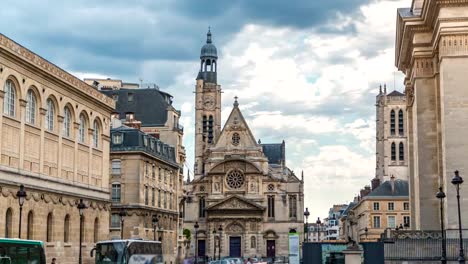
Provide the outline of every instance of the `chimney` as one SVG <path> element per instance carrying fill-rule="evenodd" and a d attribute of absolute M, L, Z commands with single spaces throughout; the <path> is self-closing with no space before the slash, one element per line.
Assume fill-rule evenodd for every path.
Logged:
<path fill-rule="evenodd" d="M 364 188 L 360 190 L 360 197 L 363 198 L 368 195 L 371 191 L 371 190 L 370 186 L 365 186 Z"/>
<path fill-rule="evenodd" d="M 387 94 L 387 91 L 386 84 L 384 84 L 384 94 Z"/>
<path fill-rule="evenodd" d="M 132 112 L 126 112 L 126 115 L 124 125 L 129 126 L 127 127 L 132 127 L 140 130 L 141 128 L 141 121 L 136 120 L 134 117 L 134 113 Z"/>
<path fill-rule="evenodd" d="M 373 178 L 371 182 L 372 190 L 372 191 L 379 187 L 380 185 L 380 179 L 376 177 L 374 179 Z"/>
<path fill-rule="evenodd" d="M 392 193 L 396 192 L 395 191 L 395 177 L 392 175 L 390 179 L 390 182 Z"/>
<path fill-rule="evenodd" d="M 133 121 L 134 117 L 134 113 L 132 112 L 126 112 L 126 119 L 127 123 L 129 120 L 130 122 Z"/>

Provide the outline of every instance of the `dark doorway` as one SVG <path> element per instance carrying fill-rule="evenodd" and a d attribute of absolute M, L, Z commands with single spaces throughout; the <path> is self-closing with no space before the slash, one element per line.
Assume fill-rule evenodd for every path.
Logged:
<path fill-rule="evenodd" d="M 230 249 L 229 254 L 230 252 L 230 257 L 241 257 L 241 237 L 230 237 Z"/>
<path fill-rule="evenodd" d="M 267 240 L 267 257 L 270 258 L 274 258 L 275 256 L 275 240 Z"/>
<path fill-rule="evenodd" d="M 198 256 L 203 257 L 207 254 L 206 253 L 205 240 L 199 240 L 198 243 Z"/>

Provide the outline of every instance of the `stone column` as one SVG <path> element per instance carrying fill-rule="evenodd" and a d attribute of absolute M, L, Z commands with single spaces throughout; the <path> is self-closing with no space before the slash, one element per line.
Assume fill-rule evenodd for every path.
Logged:
<path fill-rule="evenodd" d="M 2 90 L 0 90 L 0 135 L 4 135 L 2 134 L 3 120 L 3 108 L 4 98 L 5 92 Z M 0 138 L 0 164 L 2 164 L 2 138 Z M 0 82 L 2 80 L 1 76 L 0 78 Z"/>
<path fill-rule="evenodd" d="M 78 149 L 79 125 L 81 125 L 77 122 L 73 122 L 73 126 L 74 132 L 73 131 L 74 139 L 74 160 L 73 164 L 74 164 L 73 178 L 73 182 L 82 182 L 78 180 L 78 157 L 79 153 Z"/>
<path fill-rule="evenodd" d="M 26 109 L 27 101 L 22 99 L 19 99 L 20 111 L 19 115 L 20 119 L 20 135 L 19 154 L 19 168 L 20 170 L 24 170 L 24 157 L 25 151 L 24 151 L 25 131 L 25 121 Z"/>
<path fill-rule="evenodd" d="M 44 165 L 45 149 L 44 151 L 45 145 L 45 116 L 47 112 L 47 110 L 46 109 L 41 107 L 39 110 L 40 116 L 38 120 L 40 127 L 41 131 L 40 140 L 40 153 L 39 170 L 42 175 L 44 172 Z"/>
<path fill-rule="evenodd" d="M 58 140 L 58 162 L 57 167 L 58 165 L 57 172 L 57 177 L 63 179 L 67 180 L 67 175 L 62 175 L 62 163 L 63 157 L 62 159 L 63 153 L 63 143 L 62 145 L 63 139 L 63 127 L 64 117 L 60 115 L 57 115 L 57 119 L 58 123 L 57 132 L 59 137 Z M 65 178 L 62 177 L 66 176 L 65 177 Z"/>

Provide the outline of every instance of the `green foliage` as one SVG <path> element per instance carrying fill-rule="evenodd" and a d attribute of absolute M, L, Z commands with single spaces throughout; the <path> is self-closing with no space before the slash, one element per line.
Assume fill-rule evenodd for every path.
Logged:
<path fill-rule="evenodd" d="M 191 240 L 191 231 L 188 229 L 184 229 L 183 232 L 183 234 L 187 240 Z"/>

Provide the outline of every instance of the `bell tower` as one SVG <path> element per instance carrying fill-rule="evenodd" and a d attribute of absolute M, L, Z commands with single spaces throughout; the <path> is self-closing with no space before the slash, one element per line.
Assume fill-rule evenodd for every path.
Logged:
<path fill-rule="evenodd" d="M 209 28 L 207 35 L 206 44 L 202 47 L 200 57 L 200 68 L 196 80 L 195 95 L 195 156 L 194 171 L 195 179 L 202 176 L 206 173 L 205 162 L 209 147 L 214 146 L 220 134 L 221 128 L 221 86 L 217 84 L 217 59 L 218 59 L 216 46 L 212 42 L 212 35 Z"/>

